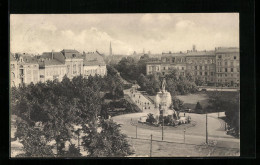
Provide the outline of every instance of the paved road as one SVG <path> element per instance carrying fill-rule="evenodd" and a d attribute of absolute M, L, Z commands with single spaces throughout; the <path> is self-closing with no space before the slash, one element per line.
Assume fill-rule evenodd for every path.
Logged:
<path fill-rule="evenodd" d="M 165 127 L 164 134 L 164 141 L 179 142 L 181 143 L 184 142 L 184 128 L 186 129 L 185 134 L 185 143 L 198 144 L 205 143 L 206 139 L 206 114 L 190 114 L 186 113 L 186 116 L 189 115 L 196 126 L 181 125 L 176 128 L 172 127 Z M 130 123 L 137 123 L 138 119 L 143 116 L 147 116 L 147 114 L 156 111 L 153 104 L 145 97 L 141 93 L 137 91 L 131 92 L 131 89 L 125 90 L 125 94 L 128 94 L 140 109 L 143 109 L 142 113 L 127 114 L 113 117 L 113 120 L 119 124 L 121 124 L 121 131 L 130 137 L 136 137 L 136 124 L 132 125 Z M 223 120 L 217 118 L 217 113 L 208 114 L 208 139 L 211 141 L 215 141 L 220 142 L 218 147 L 228 147 L 234 148 L 240 148 L 240 140 L 233 137 L 225 133 L 225 125 Z M 153 140 L 162 140 L 162 131 L 161 127 L 154 128 L 144 127 L 138 123 L 137 130 L 137 134 L 139 138 L 149 139 L 151 134 L 153 134 Z M 149 105 L 152 105 L 149 109 L 144 109 L 144 103 L 149 101 Z M 223 113 L 220 113 L 220 116 L 223 116 Z M 179 127 L 183 127 L 183 129 L 177 128 Z M 180 113 L 181 117 L 184 114 Z"/>

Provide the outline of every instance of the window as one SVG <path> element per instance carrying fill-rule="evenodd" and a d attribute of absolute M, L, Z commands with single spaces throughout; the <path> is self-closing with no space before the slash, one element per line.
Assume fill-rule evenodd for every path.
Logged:
<path fill-rule="evenodd" d="M 197 70 L 197 66 L 195 66 L 195 70 Z"/>
<path fill-rule="evenodd" d="M 202 66 L 200 66 L 200 70 L 202 70 Z"/>
<path fill-rule="evenodd" d="M 236 59 L 236 56 L 234 56 L 234 59 Z"/>
<path fill-rule="evenodd" d="M 226 61 L 225 64 L 226 65 L 228 65 Z"/>
<path fill-rule="evenodd" d="M 213 76 L 213 72 L 211 72 L 211 76 Z"/>
<path fill-rule="evenodd" d="M 206 77 L 208 75 L 206 71 L 205 73 Z"/>
<path fill-rule="evenodd" d="M 225 68 L 225 72 L 229 71 L 227 70 L 229 69 Z"/>
<path fill-rule="evenodd" d="M 182 70 L 184 70 L 184 67 L 182 67 Z"/>
<path fill-rule="evenodd" d="M 207 66 L 205 66 L 205 71 L 207 68 Z"/>
<path fill-rule="evenodd" d="M 200 72 L 200 75 L 202 75 L 202 72 Z"/>
<path fill-rule="evenodd" d="M 165 70 L 165 67 L 163 67 L 163 70 Z"/>
<path fill-rule="evenodd" d="M 234 61 L 230 62 L 231 66 L 233 66 L 233 62 Z"/>
<path fill-rule="evenodd" d="M 231 68 L 231 72 L 233 72 L 233 68 Z"/>
<path fill-rule="evenodd" d="M 221 55 L 219 55 L 218 58 L 221 58 Z"/>

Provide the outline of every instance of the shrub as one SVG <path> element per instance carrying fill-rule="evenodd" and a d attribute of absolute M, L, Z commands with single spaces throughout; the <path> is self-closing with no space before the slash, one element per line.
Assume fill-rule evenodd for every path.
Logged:
<path fill-rule="evenodd" d="M 150 124 L 154 124 L 156 121 L 156 120 L 153 115 L 154 114 L 149 113 L 147 118 L 146 121 L 146 122 Z"/>

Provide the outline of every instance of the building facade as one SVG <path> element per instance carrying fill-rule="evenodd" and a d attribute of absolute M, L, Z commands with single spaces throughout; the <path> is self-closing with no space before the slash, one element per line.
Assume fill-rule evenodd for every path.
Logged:
<path fill-rule="evenodd" d="M 91 52 L 85 53 L 84 51 L 83 56 L 83 73 L 84 77 L 89 77 L 90 75 L 93 76 L 97 75 L 103 77 L 106 75 L 107 75 L 107 71 L 106 64 L 104 61 L 103 57 L 97 52 Z"/>
<path fill-rule="evenodd" d="M 13 56 L 10 58 L 11 82 L 11 86 L 15 86 L 17 87 L 23 84 L 27 85 L 31 83 L 35 83 L 39 82 L 39 65 L 36 57 L 25 55 L 24 56 L 17 54 L 14 55 L 10 55 Z"/>
<path fill-rule="evenodd" d="M 18 62 L 15 58 L 13 54 L 10 56 L 10 75 L 9 73 L 10 77 L 10 85 L 13 87 L 17 86 L 19 83 L 19 77 L 18 70 L 19 72 L 18 67 Z"/>
<path fill-rule="evenodd" d="M 74 77 L 81 75 L 87 77 L 90 75 L 94 76 L 95 75 L 105 76 L 107 73 L 106 65 L 104 61 L 102 56 L 97 53 L 80 54 L 77 50 L 71 50 L 65 49 L 59 52 L 45 52 L 39 56 L 31 56 L 18 54 L 10 56 L 10 85 L 13 86 L 27 85 L 31 83 L 43 82 L 56 80 L 61 81 L 65 75 L 71 79 Z"/>
<path fill-rule="evenodd" d="M 225 48 L 221 47 L 217 48 L 213 51 L 197 51 L 193 46 L 193 50 L 189 50 L 185 53 L 179 52 L 181 53 L 163 53 L 160 61 L 154 62 L 148 62 L 146 65 L 146 71 L 147 75 L 152 74 L 161 73 L 162 75 L 169 74 L 172 69 L 177 69 L 180 75 L 185 75 L 189 72 L 194 78 L 199 79 L 203 81 L 205 85 L 227 86 L 238 87 L 240 82 L 239 61 L 239 48 Z"/>
<path fill-rule="evenodd" d="M 239 86 L 240 82 L 240 73 L 239 50 L 236 48 L 216 48 L 216 57 L 215 55 L 216 61 L 216 82 L 218 85 L 222 85 L 223 84 L 226 86 Z"/>

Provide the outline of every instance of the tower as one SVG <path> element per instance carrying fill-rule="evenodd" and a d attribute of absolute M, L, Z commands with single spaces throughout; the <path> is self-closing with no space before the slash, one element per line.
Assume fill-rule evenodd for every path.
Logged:
<path fill-rule="evenodd" d="M 110 55 L 112 55 L 112 51 L 111 40 L 110 43 Z"/>
<path fill-rule="evenodd" d="M 196 50 L 196 46 L 194 44 L 193 46 L 193 52 L 197 51 Z"/>

